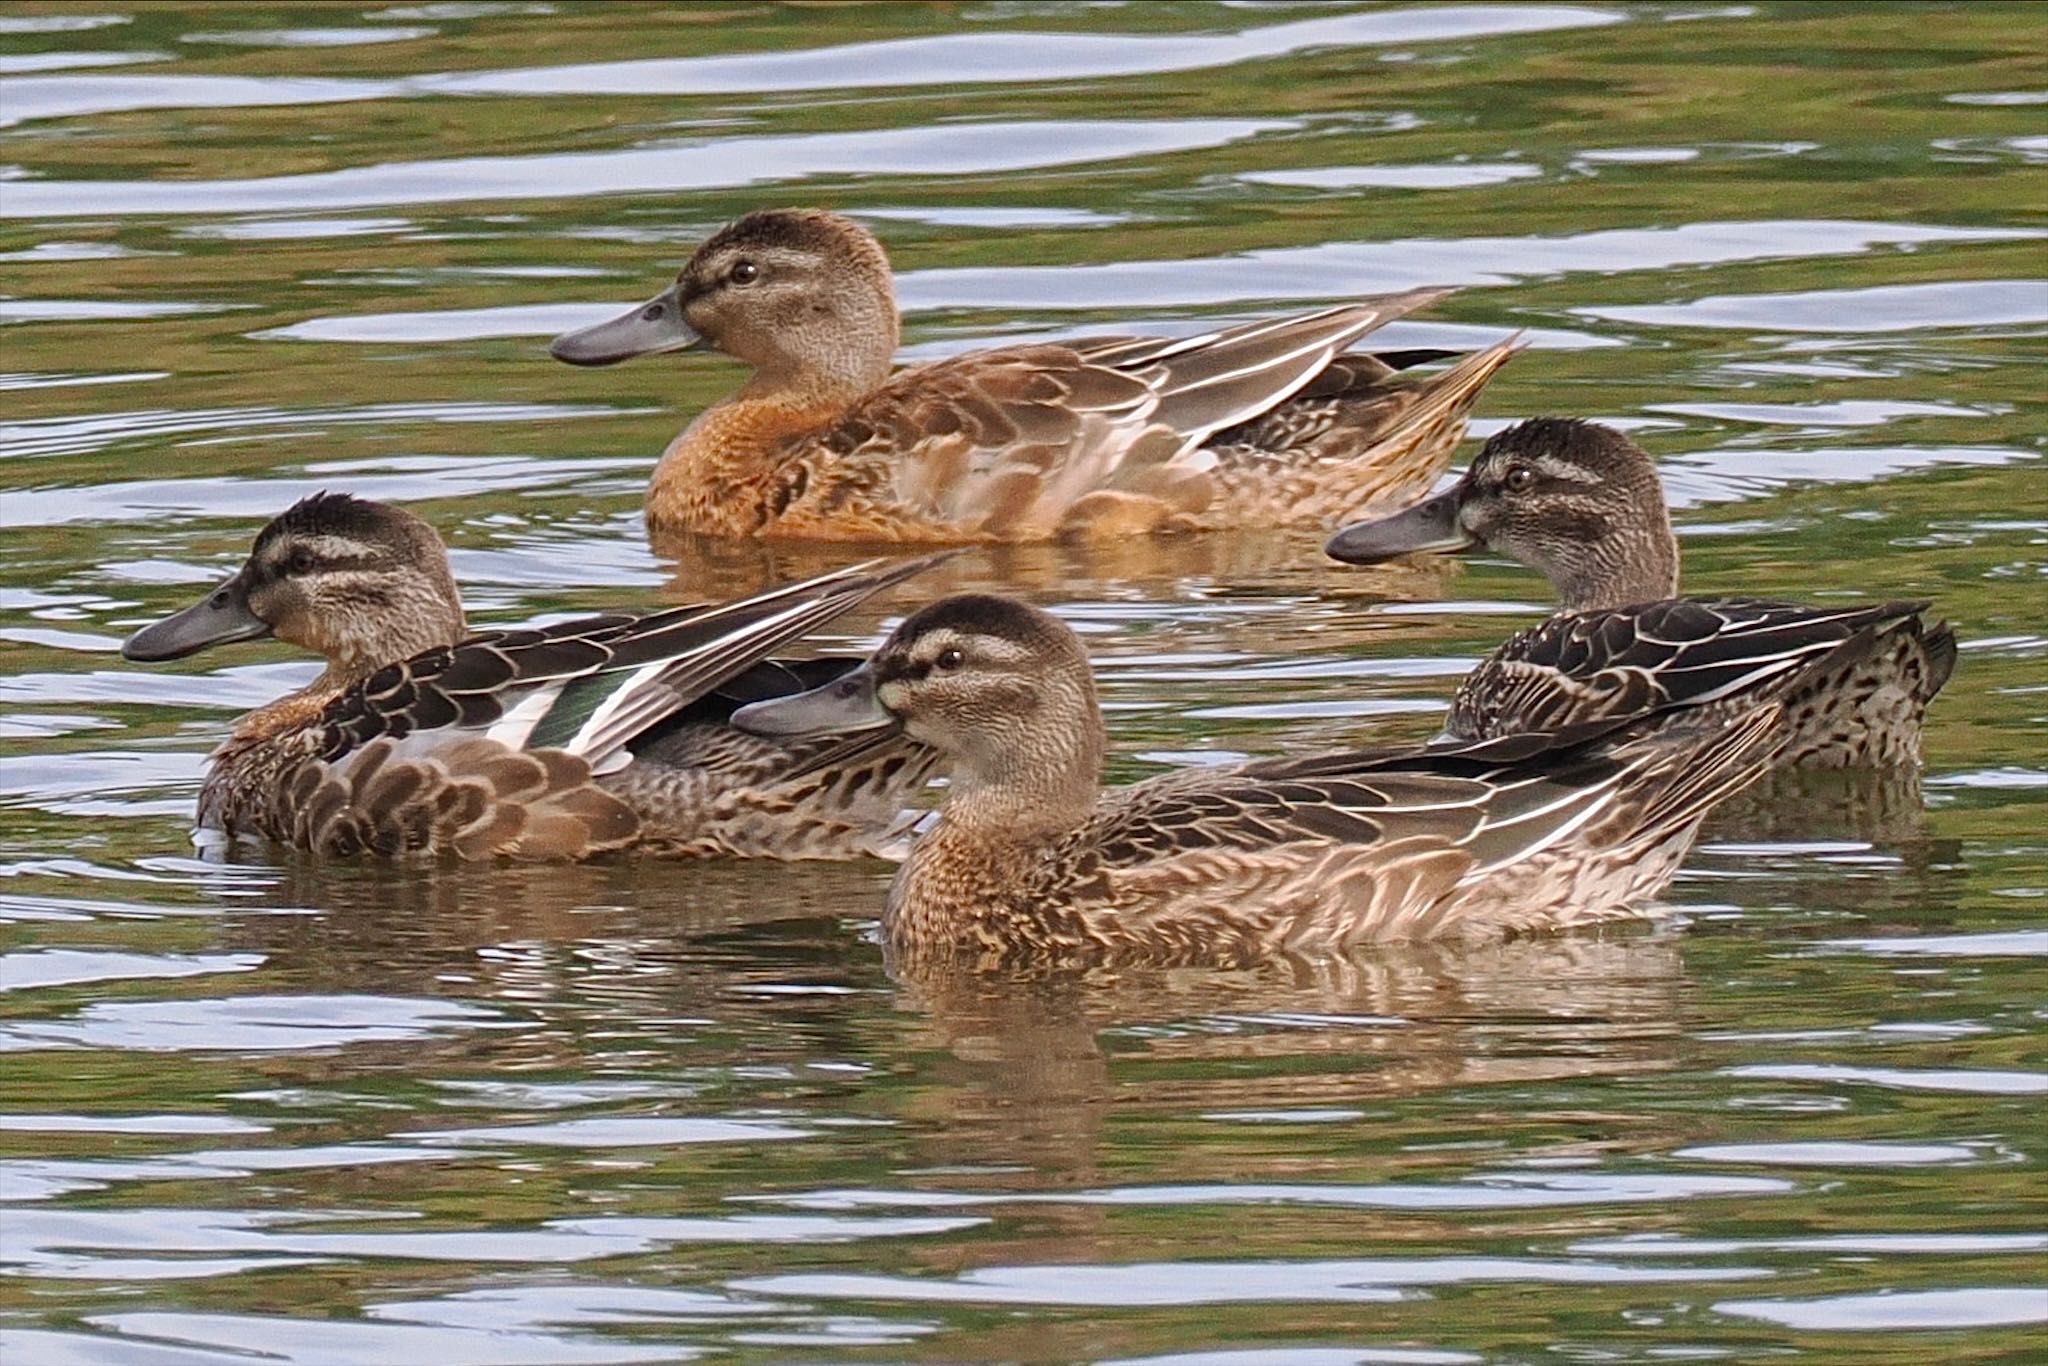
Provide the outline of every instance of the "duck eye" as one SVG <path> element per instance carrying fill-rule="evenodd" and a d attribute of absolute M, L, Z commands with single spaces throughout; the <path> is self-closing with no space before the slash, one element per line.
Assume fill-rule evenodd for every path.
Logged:
<path fill-rule="evenodd" d="M 295 576 L 301 576 L 309 573 L 315 568 L 316 562 L 314 554 L 308 549 L 302 547 L 293 550 L 287 560 L 286 568 L 288 573 Z"/>
<path fill-rule="evenodd" d="M 961 667 L 965 661 L 963 651 L 957 647 L 949 647 L 939 653 L 933 662 L 936 668 L 947 671 L 955 670 Z"/>
<path fill-rule="evenodd" d="M 1515 465 L 1508 470 L 1504 482 L 1506 489 L 1517 492 L 1525 491 L 1536 483 L 1537 475 L 1534 469 L 1526 465 Z"/>
<path fill-rule="evenodd" d="M 759 278 L 760 270 L 756 263 L 750 260 L 742 259 L 731 267 L 728 278 L 735 285 L 749 285 Z"/>

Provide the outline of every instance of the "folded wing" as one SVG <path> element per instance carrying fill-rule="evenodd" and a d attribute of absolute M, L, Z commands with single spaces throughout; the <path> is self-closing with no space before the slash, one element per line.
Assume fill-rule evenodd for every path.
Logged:
<path fill-rule="evenodd" d="M 727 604 L 677 608 L 643 617 L 600 616 L 526 630 L 487 633 L 388 667 L 327 706 L 314 754 L 288 775 L 270 823 L 293 844 L 325 854 L 451 852 L 467 857 L 576 858 L 634 843 L 643 833 L 642 813 L 599 780 L 633 763 L 632 742 L 725 686 L 747 693 L 777 687 L 780 673 L 800 683 L 806 668 L 772 664 L 767 655 L 941 557 L 926 557 L 889 566 L 859 565 Z"/>
<path fill-rule="evenodd" d="M 846 471 L 868 469 L 874 486 L 854 492 L 908 509 L 938 526 L 1000 540 L 1042 538 L 1107 518 L 1123 530 L 1154 530 L 1197 516 L 1218 497 L 1210 439 L 1264 417 L 1306 393 L 1323 403 L 1394 375 L 1394 364 L 1340 354 L 1382 324 L 1444 296 L 1447 291 L 1426 289 L 1174 339 L 1114 337 L 986 350 L 907 371 L 857 407 L 824 441 L 824 450 L 842 466 L 832 478 L 814 481 L 844 499 Z M 792 506 L 785 523 L 835 511 Z M 1417 351 L 1395 357 L 1409 365 L 1439 354 Z"/>
<path fill-rule="evenodd" d="M 1766 600 L 1681 598 L 1617 609 L 1558 614 L 1512 638 L 1467 679 L 1454 700 L 1445 735 L 1471 739 L 1489 738 L 1674 707 L 1706 707 L 1731 703 L 1809 668 L 1855 639 L 1911 619 L 1928 605 L 1922 601 L 1847 607 L 1814 607 Z"/>

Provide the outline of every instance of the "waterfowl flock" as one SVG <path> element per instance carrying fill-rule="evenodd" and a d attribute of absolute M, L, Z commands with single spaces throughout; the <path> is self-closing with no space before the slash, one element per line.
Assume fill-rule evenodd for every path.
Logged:
<path fill-rule="evenodd" d="M 864 227 L 820 210 L 763 210 L 719 230 L 648 304 L 553 342 L 556 358 L 585 366 L 707 345 L 752 368 L 741 388 L 697 416 L 659 458 L 645 502 L 650 531 L 924 547 L 1314 528 L 1348 564 L 1484 546 L 1546 574 L 1562 599 L 1557 613 L 1509 639 L 1463 681 L 1442 734 L 1425 742 L 1191 769 L 1104 790 L 1104 723 L 1086 650 L 1062 621 L 1013 597 L 949 595 L 910 613 L 868 658 L 775 658 L 807 634 L 959 551 L 864 561 L 734 601 L 473 633 L 436 530 L 406 510 L 334 492 L 301 500 L 261 529 L 244 564 L 202 601 L 131 636 L 123 654 L 145 663 L 271 636 L 323 656 L 314 682 L 247 715 L 213 754 L 197 807 L 203 845 L 276 844 L 317 858 L 574 859 L 620 855 L 804 859 L 901 858 L 881 921 L 890 952 L 997 964 L 1087 962 L 1236 966 L 1383 941 L 1553 932 L 1650 913 L 1713 807 L 1778 767 L 1915 767 L 1923 714 L 1955 665 L 1955 636 L 1917 601 L 1827 605 L 1678 595 L 1678 548 L 1653 462 L 1621 432 L 1573 418 L 1534 418 L 1495 434 L 1455 485 L 1436 494 L 1481 388 L 1517 349 L 1514 338 L 1472 353 L 1350 350 L 1380 326 L 1445 296 L 1429 288 L 1179 338 L 1104 336 L 980 349 L 892 372 L 899 320 L 886 254 Z"/>

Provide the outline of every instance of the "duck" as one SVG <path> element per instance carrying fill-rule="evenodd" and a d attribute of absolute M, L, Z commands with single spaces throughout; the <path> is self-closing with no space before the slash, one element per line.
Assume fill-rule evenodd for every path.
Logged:
<path fill-rule="evenodd" d="M 856 666 L 858 659 L 775 661 L 770 653 L 943 558 L 860 564 L 728 603 L 579 618 L 536 627 L 470 631 L 442 539 L 430 524 L 402 507 L 324 491 L 299 501 L 261 528 L 243 565 L 199 602 L 133 633 L 121 649 L 130 662 L 172 661 L 215 646 L 274 637 L 325 656 L 326 667 L 312 682 L 244 716 L 212 755 L 198 801 L 198 841 L 210 854 L 265 841 L 324 856 L 582 859 L 629 848 L 667 857 L 850 858 L 885 854 L 898 839 L 906 801 L 927 781 L 935 755 L 913 743 L 837 747 L 765 741 L 726 724 L 741 703 L 806 690 Z"/>
<path fill-rule="evenodd" d="M 1721 713 L 1682 697 L 1639 714 L 1490 739 L 1192 767 L 1113 789 L 1100 786 L 1106 738 L 1089 659 L 1074 631 L 1048 612 L 1008 597 L 964 593 L 939 600 L 906 617 L 862 666 L 809 692 L 749 704 L 732 714 L 736 728 L 781 739 L 874 731 L 903 734 L 941 753 L 950 778 L 941 807 L 897 871 L 881 921 L 885 948 L 901 963 L 969 960 L 975 967 L 1073 962 L 1236 968 L 1399 940 L 1490 938 L 1636 918 L 1674 873 L 1706 811 L 1768 771 L 1781 694 L 1809 670 L 1869 644 L 1868 633 L 1752 680 L 1744 707 Z"/>
<path fill-rule="evenodd" d="M 1925 712 L 1956 667 L 1957 643 L 1950 624 L 1925 620 L 1930 600 L 1902 600 L 1812 608 L 1767 598 L 1679 596 L 1680 553 L 1654 462 L 1636 443 L 1612 427 L 1578 418 L 1527 419 L 1493 435 L 1454 486 L 1401 512 L 1345 526 L 1328 540 L 1328 555 L 1361 566 L 1408 554 L 1488 548 L 1545 574 L 1561 598 L 1557 613 L 1512 637 L 1461 682 L 1443 734 L 1452 739 L 1477 739 L 1564 724 L 1642 705 L 1710 681 L 1739 697 L 1755 672 L 1774 670 L 1793 633 L 1819 644 L 1875 631 L 1875 648 L 1844 657 L 1833 672 L 1814 672 L 1782 703 L 1781 767 L 1824 770 L 1917 766 Z"/>
<path fill-rule="evenodd" d="M 1521 343 L 1510 337 L 1420 381 L 1401 372 L 1456 353 L 1432 350 L 1346 355 L 1346 349 L 1385 323 L 1446 296 L 1446 289 L 1419 289 L 1177 338 L 1113 336 L 989 347 L 891 372 L 900 326 L 889 259 L 872 233 L 848 217 L 817 208 L 752 211 L 706 238 L 668 289 L 620 316 L 557 337 L 550 353 L 571 365 L 602 366 L 645 355 L 709 346 L 753 368 L 743 386 L 696 417 L 662 454 L 645 500 L 650 532 L 859 542 L 1008 543 L 1239 528 L 1328 528 L 1360 506 L 1398 506 L 1426 492 L 1446 467 L 1478 392 Z"/>

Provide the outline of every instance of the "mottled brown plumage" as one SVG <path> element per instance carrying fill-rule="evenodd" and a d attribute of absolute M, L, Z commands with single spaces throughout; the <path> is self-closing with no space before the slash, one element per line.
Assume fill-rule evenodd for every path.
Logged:
<path fill-rule="evenodd" d="M 1037 958 L 1239 965 L 1279 955 L 1327 952 L 1369 941 L 1551 930 L 1636 914 L 1673 874 L 1706 810 L 1767 770 L 1781 691 L 1814 665 L 1802 656 L 1750 682 L 1744 707 L 1724 713 L 1679 695 L 1634 713 L 1499 739 L 1185 770 L 1121 789 L 1098 788 L 1104 738 L 1089 663 L 1076 636 L 1053 617 L 1012 600 L 972 594 L 936 602 L 902 623 L 863 669 L 809 693 L 747 707 L 734 716 L 738 726 L 780 736 L 870 724 L 891 724 L 944 755 L 952 776 L 943 810 L 898 873 L 883 926 L 893 952 L 959 954 L 1000 962 Z M 1869 633 L 1826 647 L 1821 668 L 1870 645 Z"/>
<path fill-rule="evenodd" d="M 439 537 L 421 520 L 395 507 L 325 493 L 296 505 L 263 529 L 247 562 L 206 600 L 133 636 L 123 650 L 133 660 L 173 659 L 224 641 L 272 636 L 324 652 L 329 666 L 311 685 L 247 715 L 214 754 L 199 800 L 199 828 L 229 839 L 266 840 L 327 856 L 443 854 L 467 858 L 577 859 L 628 847 L 670 856 L 857 857 L 894 848 L 905 802 L 928 777 L 935 756 L 911 742 L 850 748 L 827 741 L 775 743 L 731 729 L 726 718 L 742 703 L 799 692 L 853 668 L 854 660 L 779 663 L 765 656 L 928 563 L 847 569 L 729 604 L 587 618 L 542 627 L 469 633 Z"/>
<path fill-rule="evenodd" d="M 889 374 L 899 327 L 888 260 L 871 234 L 848 219 L 817 210 L 765 210 L 747 215 L 705 241 L 668 291 L 633 312 L 558 339 L 553 353 L 576 364 L 599 364 L 705 343 L 755 367 L 745 386 L 695 419 L 664 453 L 648 490 L 650 529 L 853 541 L 1014 542 L 1240 527 L 1322 527 L 1362 506 L 1394 505 L 1424 493 L 1446 465 L 1476 394 L 1516 347 L 1505 341 L 1424 380 L 1404 379 L 1399 371 L 1448 352 L 1398 352 L 1379 358 L 1339 354 L 1382 324 L 1444 296 L 1445 290 L 1419 290 L 1181 339 L 1108 337 L 981 350 Z"/>
<path fill-rule="evenodd" d="M 1924 623 L 1925 600 L 1817 608 L 1763 599 L 1678 597 L 1679 554 L 1660 480 L 1649 457 L 1618 431 L 1578 419 L 1527 420 L 1492 437 L 1458 485 L 1399 514 L 1346 527 L 1329 541 L 1330 554 L 1351 563 L 1371 563 L 1413 551 L 1487 546 L 1546 573 L 1563 599 L 1560 613 L 1510 639 L 1464 681 L 1454 701 L 1446 735 L 1474 740 L 1630 710 L 1675 690 L 1724 689 L 1727 709 L 1738 706 L 1747 679 L 1801 650 L 1816 654 L 1860 634 L 1870 633 L 1873 644 L 1806 678 L 1780 700 L 1783 718 L 1776 744 L 1781 764 L 1816 768 L 1917 763 L 1925 708 L 1954 670 L 1957 643 L 1946 622 Z"/>

